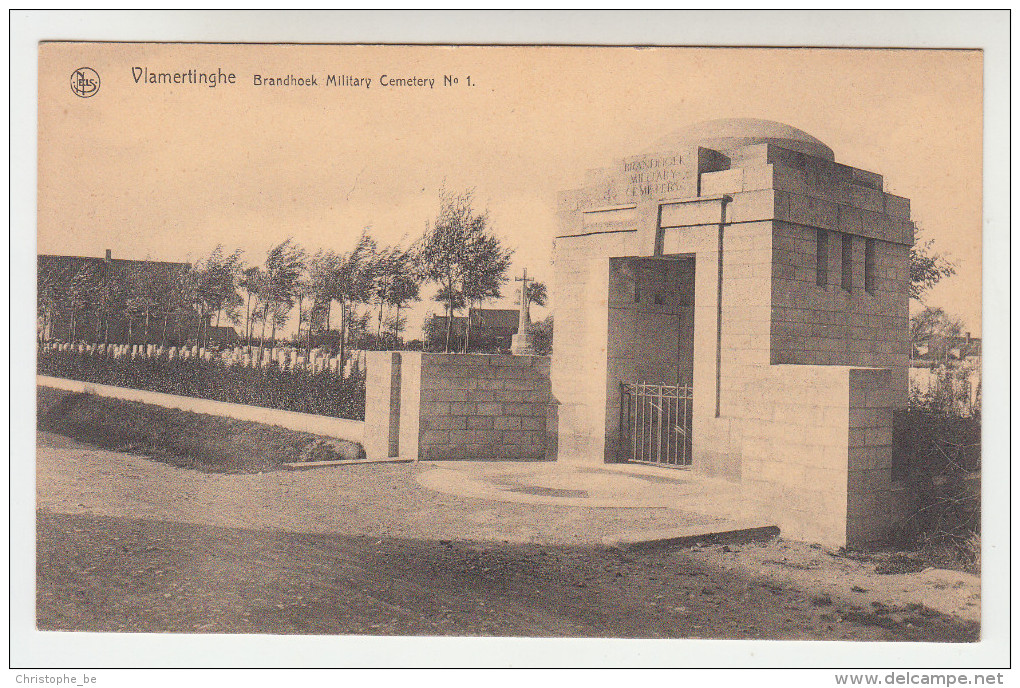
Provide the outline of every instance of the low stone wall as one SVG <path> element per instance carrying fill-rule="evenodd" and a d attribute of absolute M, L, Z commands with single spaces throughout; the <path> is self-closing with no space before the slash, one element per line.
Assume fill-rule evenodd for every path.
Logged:
<path fill-rule="evenodd" d="M 37 375 L 37 385 L 73 392 L 84 393 L 200 413 L 277 426 L 288 429 L 364 444 L 365 422 L 281 410 L 215 401 L 193 397 L 188 397 L 122 387 Z"/>
<path fill-rule="evenodd" d="M 779 526 L 786 537 L 839 546 L 866 546 L 887 537 L 903 494 L 891 480 L 892 412 L 897 400 L 890 369 L 799 365 L 774 365 L 764 368 L 754 387 L 754 396 L 727 417 L 712 420 L 725 425 L 725 446 L 738 457 L 742 473 L 736 477 L 755 517 Z M 515 459 L 538 460 L 555 457 L 555 406 L 551 402 L 547 357 L 377 352 L 367 354 L 366 452 L 371 459 L 392 458 L 419 460 L 466 459 Z"/>
<path fill-rule="evenodd" d="M 370 458 L 400 457 L 421 460 L 467 459 L 544 460 L 546 456 L 546 430 L 550 393 L 548 357 L 470 354 L 439 354 L 416 352 L 368 352 L 366 392 L 366 452 Z"/>
<path fill-rule="evenodd" d="M 757 402 L 745 406 L 739 423 L 742 482 L 746 493 L 755 501 L 760 515 L 779 525 L 785 537 L 839 546 L 862 546 L 881 541 L 889 534 L 898 494 L 891 479 L 893 394 L 890 369 L 825 366 L 770 365 L 767 382 L 760 386 Z"/>

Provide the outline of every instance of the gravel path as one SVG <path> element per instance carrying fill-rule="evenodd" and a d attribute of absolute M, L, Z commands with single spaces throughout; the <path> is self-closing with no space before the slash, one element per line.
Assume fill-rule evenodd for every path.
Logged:
<path fill-rule="evenodd" d="M 684 523 L 704 523 L 708 530 L 721 520 L 663 507 L 635 508 L 589 508 L 536 503 L 518 504 L 444 493 L 421 486 L 416 478 L 436 470 L 424 464 L 382 464 L 352 465 L 291 472 L 281 471 L 256 474 L 228 474 L 202 473 L 157 462 L 141 456 L 97 449 L 51 433 L 38 433 L 37 472 L 37 506 L 50 512 L 121 516 L 228 527 L 314 533 L 511 542 L 544 542 L 548 544 L 591 544 L 624 533 L 639 531 L 660 532 Z"/>

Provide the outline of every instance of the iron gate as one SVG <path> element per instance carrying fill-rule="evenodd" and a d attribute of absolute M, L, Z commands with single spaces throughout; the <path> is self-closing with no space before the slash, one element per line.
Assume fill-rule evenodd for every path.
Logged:
<path fill-rule="evenodd" d="M 675 386 L 639 383 L 621 383 L 621 414 L 620 423 L 621 447 L 628 461 L 675 467 L 687 467 L 691 465 L 691 427 L 693 391 L 691 386 Z"/>

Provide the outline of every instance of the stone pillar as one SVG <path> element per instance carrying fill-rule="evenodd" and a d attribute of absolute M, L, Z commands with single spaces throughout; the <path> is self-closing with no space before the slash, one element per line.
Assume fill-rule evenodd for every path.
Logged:
<path fill-rule="evenodd" d="M 609 316 L 607 299 L 611 259 L 564 256 L 557 258 L 557 325 L 555 329 L 551 378 L 553 401 L 558 404 L 558 460 L 580 463 L 603 464 L 606 460 L 607 386 L 607 350 L 609 331 Z"/>
<path fill-rule="evenodd" d="M 367 458 L 378 459 L 396 457 L 400 455 L 400 441 L 402 354 L 395 352 L 368 352 L 367 357 L 366 387 L 365 431 L 363 445 Z"/>

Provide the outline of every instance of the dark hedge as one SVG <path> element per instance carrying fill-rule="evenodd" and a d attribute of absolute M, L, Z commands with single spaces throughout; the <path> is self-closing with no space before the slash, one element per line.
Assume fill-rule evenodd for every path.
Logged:
<path fill-rule="evenodd" d="M 343 378 L 331 372 L 282 371 L 273 367 L 265 369 L 226 365 L 219 361 L 189 360 L 168 360 L 156 358 L 118 359 L 101 355 L 71 351 L 38 351 L 37 374 L 184 396 L 356 420 L 364 420 L 365 398 L 364 377 Z"/>

